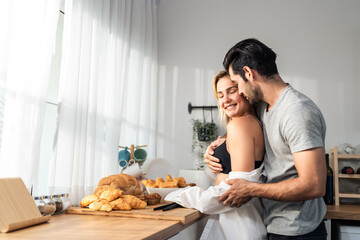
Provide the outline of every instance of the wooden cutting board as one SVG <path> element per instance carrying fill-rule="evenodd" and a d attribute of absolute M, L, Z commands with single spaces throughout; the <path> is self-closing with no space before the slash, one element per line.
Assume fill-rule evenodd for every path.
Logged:
<path fill-rule="evenodd" d="M 0 232 L 7 232 L 11 231 L 46 222 L 50 219 L 50 215 L 46 216 L 42 216 L 30 194 L 21 178 L 0 178 Z"/>
<path fill-rule="evenodd" d="M 172 220 L 180 221 L 182 224 L 186 224 L 202 216 L 202 214 L 198 210 L 185 208 L 176 208 L 168 211 L 164 211 L 160 210 L 154 211 L 153 208 L 160 206 L 165 204 L 157 204 L 159 205 L 147 206 L 146 205 L 145 209 L 134 209 L 127 211 L 114 210 L 110 212 L 96 211 L 91 210 L 87 208 L 72 207 L 65 212 L 71 214 L 94 215 L 104 216 L 123 217 L 128 217 L 149 219 Z"/>

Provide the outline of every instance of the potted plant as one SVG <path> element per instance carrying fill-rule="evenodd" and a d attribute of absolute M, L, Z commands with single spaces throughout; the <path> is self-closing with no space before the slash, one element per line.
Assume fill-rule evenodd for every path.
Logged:
<path fill-rule="evenodd" d="M 194 165 L 195 169 L 204 169 L 205 165 L 204 161 L 203 156 L 208 145 L 217 138 L 218 134 L 217 133 L 217 127 L 215 123 L 213 122 L 208 122 L 197 120 L 192 119 L 193 133 L 192 146 L 192 150 L 194 157 Z"/>

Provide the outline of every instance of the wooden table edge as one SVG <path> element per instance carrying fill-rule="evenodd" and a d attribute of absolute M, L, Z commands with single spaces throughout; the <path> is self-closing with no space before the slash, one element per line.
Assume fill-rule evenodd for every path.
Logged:
<path fill-rule="evenodd" d="M 181 221 L 167 220 L 160 220 L 163 221 L 172 221 L 177 223 L 173 225 L 172 226 L 162 230 L 162 231 L 157 232 L 146 238 L 143 239 L 146 240 L 153 240 L 166 239 L 171 237 L 177 234 L 181 231 L 195 223 L 208 216 L 209 215 L 203 214 L 199 214 L 201 215 L 197 218 L 192 220 L 192 221 L 185 224 L 181 223 Z"/>
<path fill-rule="evenodd" d="M 326 219 L 330 219 L 349 220 L 360 220 L 360 205 L 327 205 L 327 210 L 324 218 Z"/>

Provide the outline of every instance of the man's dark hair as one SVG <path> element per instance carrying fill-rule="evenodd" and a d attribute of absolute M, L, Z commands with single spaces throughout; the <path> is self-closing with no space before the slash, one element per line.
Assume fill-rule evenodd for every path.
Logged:
<path fill-rule="evenodd" d="M 233 46 L 227 53 L 224 59 L 223 64 L 224 67 L 228 72 L 231 65 L 234 74 L 238 74 L 246 81 L 245 73 L 243 69 L 245 65 L 246 66 L 257 71 L 261 75 L 266 77 L 270 77 L 278 73 L 277 67 L 275 62 L 276 60 L 276 53 L 260 41 L 256 39 L 250 38 L 242 41 Z"/>

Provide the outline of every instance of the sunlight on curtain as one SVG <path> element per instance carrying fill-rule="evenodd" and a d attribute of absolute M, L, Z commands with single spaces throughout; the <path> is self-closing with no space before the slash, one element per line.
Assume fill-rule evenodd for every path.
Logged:
<path fill-rule="evenodd" d="M 92 192 L 101 178 L 112 174 L 116 174 L 120 172 L 117 161 L 119 140 L 121 145 L 140 144 L 147 144 L 149 157 L 154 157 L 155 147 L 156 106 L 157 70 L 157 50 L 156 1 L 139 0 L 131 1 L 125 1 L 78 0 L 65 2 L 65 9 L 63 51 L 58 104 L 58 125 L 54 143 L 53 156 L 50 164 L 49 181 L 49 193 L 70 193 L 71 200 L 77 206 L 83 196 Z"/>
<path fill-rule="evenodd" d="M 39 149 L 44 115 L 44 111 L 48 86 L 51 58 L 55 42 L 56 30 L 60 4 L 60 0 L 49 1 L 45 0 L 6 0 L 0 2 L 0 82 L 2 97 L 1 103 L 4 108 L 1 151 L 0 160 L 0 177 L 21 177 L 29 189 L 35 181 L 38 175 Z"/>

